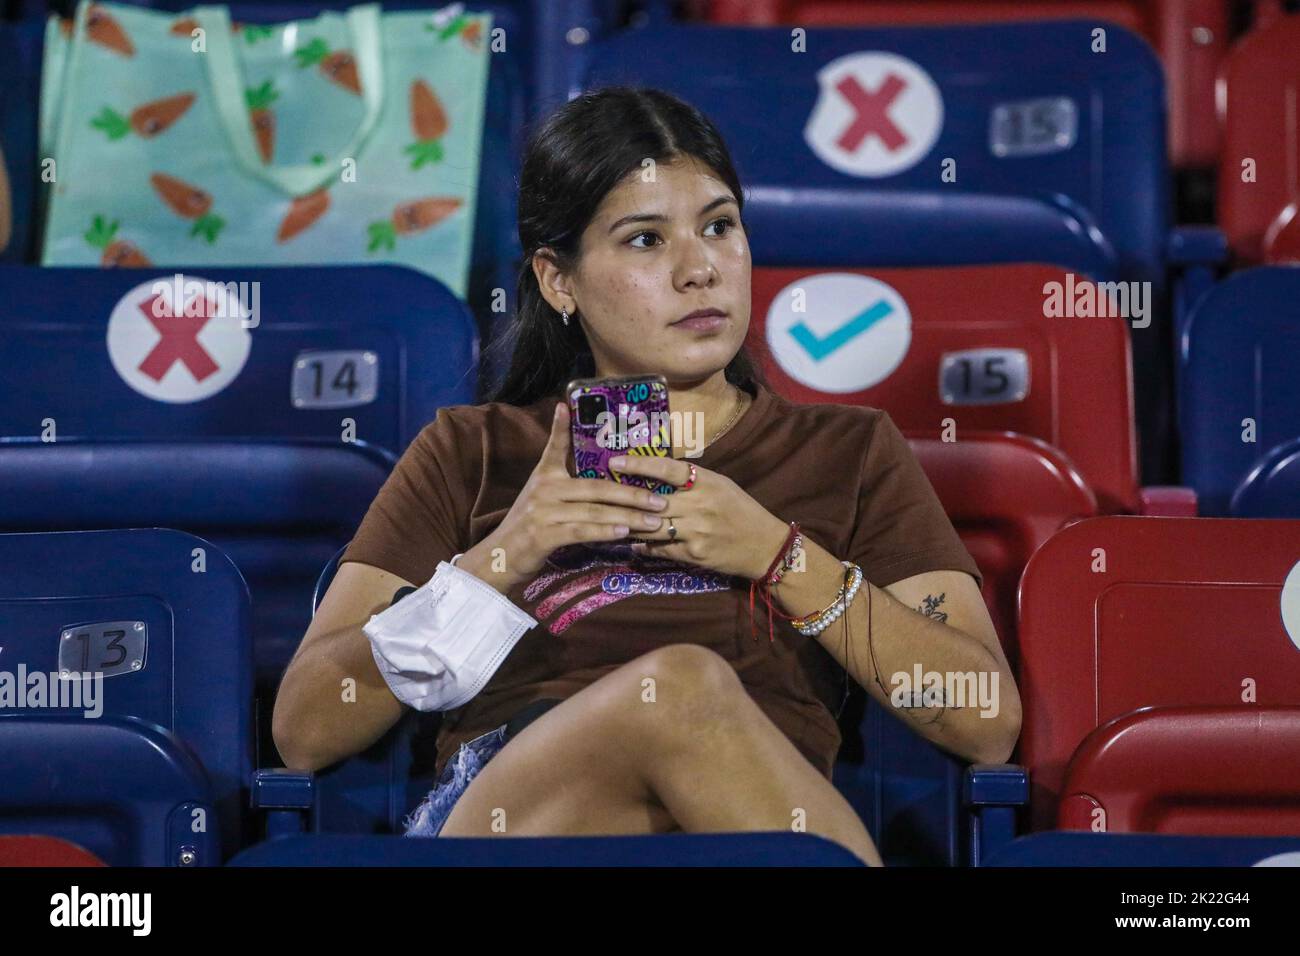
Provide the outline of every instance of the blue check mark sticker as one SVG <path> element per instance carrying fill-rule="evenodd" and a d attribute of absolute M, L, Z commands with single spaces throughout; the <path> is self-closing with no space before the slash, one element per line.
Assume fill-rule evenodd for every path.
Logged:
<path fill-rule="evenodd" d="M 790 334 L 808 353 L 816 361 L 820 361 L 833 353 L 883 319 L 894 312 L 894 308 L 882 299 L 822 337 L 818 337 L 802 320 L 790 327 Z"/>

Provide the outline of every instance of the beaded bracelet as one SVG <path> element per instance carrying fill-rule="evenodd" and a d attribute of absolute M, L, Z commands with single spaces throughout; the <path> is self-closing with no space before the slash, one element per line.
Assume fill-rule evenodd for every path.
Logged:
<path fill-rule="evenodd" d="M 791 624 L 804 636 L 816 636 L 828 627 L 844 613 L 859 589 L 863 579 L 862 569 L 848 560 L 840 563 L 847 569 L 845 581 L 836 597 L 827 608 L 801 618 L 792 619 Z"/>

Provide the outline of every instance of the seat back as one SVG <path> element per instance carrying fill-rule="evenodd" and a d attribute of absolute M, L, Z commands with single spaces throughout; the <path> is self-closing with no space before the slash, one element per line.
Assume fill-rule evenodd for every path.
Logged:
<path fill-rule="evenodd" d="M 259 268 L 207 268 L 202 271 L 0 267 L 2 361 L 12 390 L 0 411 L 0 436 L 53 443 L 72 440 L 271 439 L 362 443 L 398 455 L 440 406 L 473 399 L 477 332 L 469 312 L 443 285 L 413 270 L 392 266 Z M 211 303 L 206 312 L 183 324 L 172 313 L 177 271 L 184 277 L 179 290 L 186 308 L 200 309 L 202 299 Z M 237 306 L 222 307 L 227 290 L 255 313 L 243 321 L 225 319 Z"/>
<path fill-rule="evenodd" d="M 1286 208 L 1300 199 L 1300 171 L 1295 160 L 1300 151 L 1300 133 L 1294 120 L 1296 96 L 1300 86 L 1300 15 L 1280 16 L 1238 40 L 1225 60 L 1220 71 L 1219 106 L 1224 139 L 1218 182 L 1218 220 L 1235 255 L 1240 261 L 1258 263 L 1266 258 L 1269 234 Z"/>
<path fill-rule="evenodd" d="M 1073 266 L 1107 279 L 1105 264 L 1129 277 L 1160 282 L 1168 218 L 1162 72 L 1147 45 L 1119 26 L 1107 31 L 1105 56 L 1093 52 L 1095 20 L 944 27 L 940 28 L 810 29 L 796 52 L 789 29 L 665 25 L 626 31 L 592 46 L 582 82 L 587 88 L 628 81 L 666 89 L 686 99 L 711 118 L 726 138 L 749 194 L 746 210 L 755 263 L 801 266 L 801 257 L 838 244 L 857 262 L 876 265 L 1037 261 Z M 853 218 L 864 220 L 853 235 L 863 241 L 844 247 L 844 232 Z M 927 235 L 913 228 L 918 221 L 940 229 Z"/>
<path fill-rule="evenodd" d="M 1300 862 L 1300 838 L 1268 837 L 1223 837 L 1134 834 L 1101 834 L 1053 831 L 1021 837 L 997 851 L 982 865 L 1004 867 L 1204 867 L 1296 866 Z"/>
<path fill-rule="evenodd" d="M 1238 486 L 1232 497 L 1229 510 L 1232 517 L 1253 518 L 1300 518 L 1300 438 L 1276 446 L 1256 462 Z"/>
<path fill-rule="evenodd" d="M 206 270 L 202 277 L 216 283 L 244 283 L 245 302 L 257 304 L 256 325 L 247 329 L 213 313 L 198 331 L 151 316 L 155 282 L 170 297 L 173 275 L 120 270 L 0 268 L 7 308 L 0 320 L 0 372 L 13 386 L 0 412 L 0 472 L 6 485 L 25 492 L 0 503 L 0 528 L 12 531 L 67 530 L 162 524 L 203 534 L 225 549 L 244 571 L 253 591 L 258 671 L 264 681 L 274 680 L 310 619 L 307 597 L 320 565 L 351 536 L 398 455 L 441 405 L 472 401 L 476 387 L 476 333 L 467 309 L 440 284 L 409 269 L 379 267 Z M 175 400 L 203 394 L 220 377 L 229 382 L 204 398 Z M 183 302 L 195 302 L 195 293 L 182 289 Z"/>
<path fill-rule="evenodd" d="M 1300 437 L 1300 306 L 1300 266 L 1272 266 L 1232 273 L 1203 296 L 1189 318 L 1184 345 L 1186 357 L 1180 384 L 1183 480 L 1196 489 L 1204 516 L 1223 516 L 1232 513 L 1234 495 L 1256 505 L 1240 513 L 1258 514 L 1259 496 L 1248 487 L 1258 481 L 1277 481 L 1276 466 L 1264 464 L 1275 451 Z M 1279 515 L 1288 514 L 1285 503 Z"/>
<path fill-rule="evenodd" d="M 1300 738 L 1300 707 L 1259 707 L 1147 707 L 1114 719 L 1089 734 L 1072 757 L 1062 789 L 1057 825 L 1060 829 L 1117 832 L 1152 832 L 1210 835 L 1263 835 L 1300 836 L 1300 764 L 1294 759 Z"/>
<path fill-rule="evenodd" d="M 941 430 L 950 419 L 957 443 L 972 430 L 1008 431 L 1035 437 L 1065 452 L 1092 488 L 1104 513 L 1136 513 L 1140 507 L 1129 332 L 1117 309 L 1133 307 L 1111 299 L 1105 287 L 1055 266 L 1011 265 L 882 269 L 841 268 L 832 270 L 755 268 L 749 341 L 776 391 L 797 401 L 859 404 L 885 408 L 903 431 Z M 1075 302 L 1093 306 L 1076 315 Z"/>
<path fill-rule="evenodd" d="M 1033 829 L 1053 826 L 1067 764 L 1086 736 L 1103 723 L 1147 706 L 1230 706 L 1253 714 L 1261 706 L 1300 705 L 1300 534 L 1300 521 L 1120 516 L 1081 520 L 1052 537 L 1030 559 L 1021 582 L 1019 687 L 1024 711 L 1018 761 L 1030 771 Z"/>
<path fill-rule="evenodd" d="M 48 693 L 41 699 L 30 693 L 5 708 L 6 719 L 64 721 L 48 728 L 47 746 L 57 738 L 61 747 L 25 745 L 30 773 L 14 775 L 27 781 L 19 789 L 59 784 L 75 797 L 88 776 L 106 774 L 143 748 L 138 768 L 158 759 L 177 768 L 173 776 L 188 787 L 197 787 L 193 764 L 210 783 L 215 815 L 207 828 L 228 852 L 240 846 L 245 835 L 248 782 L 253 767 L 248 591 L 234 563 L 208 541 L 171 529 L 122 530 L 0 535 L 0 613 L 5 635 L 0 665 L 16 682 L 18 674 L 39 675 Z M 40 770 L 47 755 L 63 752 L 77 771 L 65 781 Z M 90 731 L 113 720 L 136 720 L 132 728 L 104 731 L 106 751 L 97 753 Z M 111 777 L 129 795 L 148 790 L 150 775 Z M 34 732 L 8 724 L 9 741 L 38 739 Z M 104 673 L 99 680 L 59 679 L 61 671 Z M 14 798 L 16 783 L 8 775 L 0 789 Z M 155 743 L 156 734 L 170 735 L 177 745 Z"/>
<path fill-rule="evenodd" d="M 224 841 L 218 825 L 217 796 L 208 775 L 179 737 L 151 723 L 127 718 L 42 717 L 27 713 L 0 715 L 0 750 L 11 773 L 0 790 L 0 833 L 37 834 L 81 846 L 110 866 L 218 866 L 222 861 L 222 848 L 228 856 L 245 841 Z"/>
<path fill-rule="evenodd" d="M 1215 73 L 1229 45 L 1229 3 L 1224 0 L 1044 0 L 1025 3 L 1002 0 L 819 0 L 711 0 L 708 18 L 714 22 L 771 26 L 785 24 L 813 27 L 919 26 L 1067 18 L 1117 24 L 1143 36 L 1159 51 L 1168 83 L 1170 156 L 1176 166 L 1208 166 L 1216 162 L 1218 147 L 1218 133 L 1213 113 Z"/>
<path fill-rule="evenodd" d="M 1266 261 L 1276 263 L 1300 263 L 1300 200 L 1295 200 L 1285 207 L 1273 221 L 1265 232 L 1263 253 Z"/>

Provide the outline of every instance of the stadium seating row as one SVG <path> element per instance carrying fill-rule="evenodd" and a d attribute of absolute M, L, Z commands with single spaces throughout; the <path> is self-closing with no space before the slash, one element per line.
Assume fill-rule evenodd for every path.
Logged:
<path fill-rule="evenodd" d="M 836 766 L 836 783 L 857 801 L 864 777 L 880 773 L 878 803 L 858 807 L 892 862 L 937 862 L 949 852 L 982 864 L 1014 836 L 1016 809 L 1028 806 L 1029 830 L 1294 837 L 1300 824 L 1300 789 L 1289 756 L 1300 727 L 1300 521 L 1112 516 L 1079 521 L 1053 536 L 1033 555 L 1021 584 L 1021 688 L 1026 720 L 1016 765 L 967 768 L 956 811 L 935 815 L 949 794 L 927 790 L 924 776 L 885 740 L 880 765 Z M 13 570 L 0 585 L 0 610 L 8 625 L 0 718 L 0 745 L 14 774 L 0 790 L 0 832 L 67 839 L 109 864 L 212 865 L 267 836 L 395 834 L 403 814 L 430 785 L 414 744 L 414 714 L 370 750 L 321 773 L 252 767 L 248 594 L 234 564 L 212 543 L 174 530 L 134 530 L 0 535 L 0 563 Z M 444 862 L 476 860 L 477 841 L 448 841 Z M 764 852 L 741 839 L 736 852 Z M 101 568 L 90 587 L 82 568 Z M 698 858 L 699 846 L 685 849 L 685 862 Z"/>
<path fill-rule="evenodd" d="M 539 9 L 523 2 L 485 5 L 510 35 L 527 38 L 493 59 L 469 298 L 485 345 L 497 341 L 510 306 L 518 258 L 512 192 L 524 124 L 578 89 L 618 82 L 650 84 L 680 93 L 715 119 L 731 145 L 748 192 L 747 221 L 755 264 L 763 268 L 875 268 L 1043 262 L 1095 280 L 1134 283 L 1144 292 L 1145 313 L 1132 329 L 1139 468 L 1144 484 L 1176 482 L 1172 384 L 1177 376 L 1170 346 L 1196 296 L 1187 292 L 1171 326 L 1171 272 L 1213 269 L 1222 252 L 1214 245 L 1179 242 L 1170 234 L 1168 165 L 1164 159 L 1164 73 L 1143 42 L 1123 29 L 1105 27 L 1104 53 L 1097 47 L 1095 19 L 929 28 L 811 28 L 806 52 L 792 51 L 789 30 L 776 27 L 737 28 L 669 23 L 612 33 L 613 7 L 569 2 Z M 1293 70 L 1300 18 L 1280 17 L 1245 38 L 1224 64 L 1225 154 L 1219 187 L 1229 245 L 1238 262 L 1287 258 L 1297 190 L 1277 73 Z M 15 193 L 15 236 L 9 261 L 31 261 L 36 230 L 37 159 L 33 132 L 42 24 L 30 21 L 5 27 L 3 130 Z M 976 83 L 966 67 L 989 48 L 1009 51 L 983 68 Z M 303 7 L 241 8 L 239 17 L 272 19 Z M 752 66 L 737 78 L 732 63 Z"/>

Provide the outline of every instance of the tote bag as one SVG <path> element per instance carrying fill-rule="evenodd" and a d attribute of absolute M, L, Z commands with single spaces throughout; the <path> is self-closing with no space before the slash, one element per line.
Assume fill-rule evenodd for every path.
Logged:
<path fill-rule="evenodd" d="M 49 191 L 41 260 L 46 265 L 112 266 L 400 263 L 434 276 L 463 298 L 468 277 L 487 87 L 489 15 L 464 13 L 458 5 L 438 11 L 382 13 L 377 3 L 276 25 L 233 25 L 226 6 L 202 6 L 177 14 L 82 0 L 72 22 L 52 18 L 47 26 L 40 120 Z"/>

